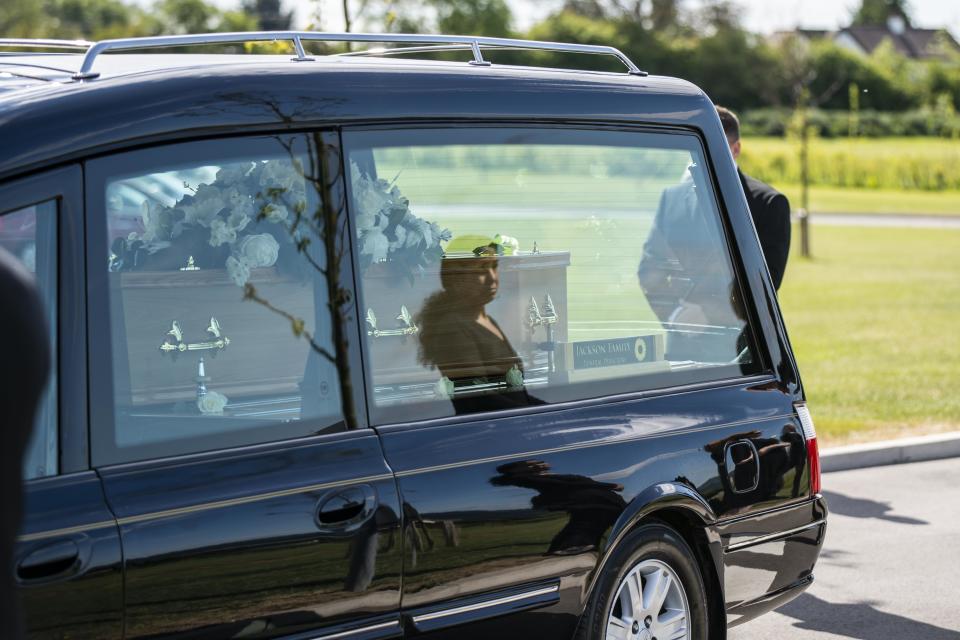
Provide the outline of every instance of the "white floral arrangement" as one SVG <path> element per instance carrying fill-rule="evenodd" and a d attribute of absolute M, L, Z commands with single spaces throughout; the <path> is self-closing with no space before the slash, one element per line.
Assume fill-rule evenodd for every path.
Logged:
<path fill-rule="evenodd" d="M 449 229 L 442 229 L 436 222 L 429 222 L 411 213 L 409 200 L 404 197 L 396 185 L 384 179 L 374 180 L 362 171 L 356 162 L 351 162 L 352 188 L 361 265 L 364 269 L 373 263 L 390 262 L 395 264 L 393 271 L 405 275 L 411 280 L 429 264 L 437 262 L 444 256 L 441 242 L 450 240 L 452 235 Z"/>
<path fill-rule="evenodd" d="M 212 183 L 200 185 L 171 206 L 164 206 L 150 201 L 144 202 L 142 216 L 143 232 L 129 234 L 119 251 L 115 248 L 118 270 L 131 269 L 150 262 L 149 258 L 176 247 L 187 248 L 197 253 L 198 266 L 225 268 L 230 278 L 241 288 L 248 281 L 251 269 L 274 266 L 281 248 L 276 235 L 292 243 L 286 228 L 291 222 L 291 208 L 303 210 L 306 205 L 305 181 L 291 160 L 279 159 L 262 162 L 247 162 L 228 165 L 220 169 Z M 262 221 L 274 226 L 278 234 L 264 233 L 257 223 Z M 204 260 L 213 260 L 215 264 L 204 264 Z"/>

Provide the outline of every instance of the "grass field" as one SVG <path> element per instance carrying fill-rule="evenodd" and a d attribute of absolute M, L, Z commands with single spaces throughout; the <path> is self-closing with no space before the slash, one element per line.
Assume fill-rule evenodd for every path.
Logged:
<path fill-rule="evenodd" d="M 827 444 L 960 429 L 960 328 L 960 232 L 949 230 L 900 229 L 841 227 L 815 227 L 812 236 L 813 260 L 804 260 L 795 246 L 779 298 L 820 436 Z"/>
<path fill-rule="evenodd" d="M 818 213 L 891 214 L 950 215 L 960 216 L 960 190 L 952 190 L 941 192 L 844 188 L 831 187 L 810 187 L 810 202 L 809 209 L 813 216 Z M 773 184 L 789 198 L 793 212 L 801 208 L 800 186 L 789 184 Z"/>
<path fill-rule="evenodd" d="M 948 187 L 933 190 L 917 187 L 918 183 L 928 184 L 939 171 L 953 183 L 960 185 L 960 143 L 935 139 L 912 138 L 900 139 L 857 140 L 818 140 L 813 143 L 811 162 L 816 171 L 810 190 L 810 212 L 840 213 L 960 215 L 960 186 Z M 501 168 L 479 170 L 463 158 L 453 158 L 450 166 L 419 167 L 402 171 L 403 163 L 380 162 L 385 165 L 384 175 L 400 174 L 404 192 L 413 202 L 422 201 L 422 196 L 429 193 L 431 198 L 451 204 L 474 204 L 520 206 L 562 205 L 576 199 L 577 192 L 585 188 L 602 193 L 602 199 L 594 202 L 601 207 L 655 209 L 661 188 L 676 183 L 683 168 L 682 157 L 668 157 L 664 160 L 676 165 L 662 175 L 642 181 L 621 173 L 588 175 L 551 170 L 542 172 Z M 768 182 L 787 195 L 794 210 L 801 208 L 796 142 L 789 140 L 771 138 L 746 139 L 741 164 L 745 172 Z M 873 187 L 855 186 L 868 181 Z M 858 176 L 857 180 L 842 177 L 851 174 Z"/>

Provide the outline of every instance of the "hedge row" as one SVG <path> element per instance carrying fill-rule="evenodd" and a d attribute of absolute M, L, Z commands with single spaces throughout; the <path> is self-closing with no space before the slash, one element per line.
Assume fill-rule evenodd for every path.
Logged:
<path fill-rule="evenodd" d="M 926 136 L 950 138 L 960 138 L 960 115 L 948 112 L 940 112 L 930 109 L 919 109 L 905 112 L 887 112 L 864 110 L 855 115 L 848 111 L 809 110 L 809 121 L 819 136 L 827 138 L 854 136 L 873 138 L 895 136 Z M 745 136 L 770 136 L 781 137 L 789 133 L 793 112 L 786 109 L 760 109 L 741 114 L 741 126 Z"/>

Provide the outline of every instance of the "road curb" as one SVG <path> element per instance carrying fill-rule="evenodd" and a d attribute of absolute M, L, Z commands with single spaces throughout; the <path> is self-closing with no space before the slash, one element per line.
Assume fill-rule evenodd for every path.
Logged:
<path fill-rule="evenodd" d="M 940 459 L 960 456 L 960 432 L 947 433 L 871 443 L 867 444 L 828 448 L 821 451 L 820 457 L 821 471 L 826 472 L 839 471 L 869 467 Z"/>

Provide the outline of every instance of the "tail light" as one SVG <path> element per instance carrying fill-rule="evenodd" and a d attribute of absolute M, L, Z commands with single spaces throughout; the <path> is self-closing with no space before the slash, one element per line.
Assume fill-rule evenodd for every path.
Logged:
<path fill-rule="evenodd" d="M 808 408 L 805 403 L 797 403 L 795 407 L 802 427 L 803 433 L 806 443 L 808 463 L 810 474 L 810 484 L 811 494 L 815 495 L 819 493 L 821 489 L 821 478 L 819 454 L 814 424 Z"/>

